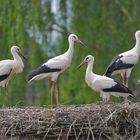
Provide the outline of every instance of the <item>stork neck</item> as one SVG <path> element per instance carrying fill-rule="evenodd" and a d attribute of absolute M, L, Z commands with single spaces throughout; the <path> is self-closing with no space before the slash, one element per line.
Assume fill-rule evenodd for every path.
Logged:
<path fill-rule="evenodd" d="M 14 60 L 14 61 L 21 62 L 22 62 L 22 60 L 20 56 L 15 52 L 12 52 L 12 53 Z"/>
<path fill-rule="evenodd" d="M 72 59 L 74 48 L 74 42 L 70 40 L 69 41 L 69 47 L 66 53 L 70 60 L 71 59 Z"/>
<path fill-rule="evenodd" d="M 136 52 L 136 53 L 140 55 L 140 39 L 138 38 L 136 38 L 136 43 L 134 48 Z"/>
<path fill-rule="evenodd" d="M 87 75 L 92 73 L 93 66 L 93 62 L 91 60 L 88 64 L 86 72 L 86 76 Z"/>

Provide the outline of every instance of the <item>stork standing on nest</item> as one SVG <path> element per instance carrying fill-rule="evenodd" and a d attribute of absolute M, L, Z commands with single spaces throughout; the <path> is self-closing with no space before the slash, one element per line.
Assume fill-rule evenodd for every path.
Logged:
<path fill-rule="evenodd" d="M 117 74 L 121 74 L 123 80 L 123 84 L 128 87 L 128 80 L 131 74 L 131 72 L 134 67 L 137 63 L 140 55 L 140 30 L 137 30 L 135 34 L 136 42 L 135 46 L 130 50 L 120 54 L 117 56 L 113 58 L 104 75 L 108 77 L 110 77 L 112 75 Z"/>
<path fill-rule="evenodd" d="M 107 103 L 111 95 L 114 96 L 118 97 L 120 96 L 125 98 L 125 103 L 127 103 L 127 97 L 129 96 L 133 96 L 133 94 L 131 90 L 126 87 L 122 84 L 119 83 L 108 77 L 104 76 L 98 75 L 92 72 L 94 61 L 94 57 L 92 55 L 88 55 L 79 66 L 79 69 L 83 64 L 87 63 L 88 65 L 86 71 L 85 79 L 87 84 L 88 84 L 88 86 L 92 88 L 94 90 L 98 92 L 100 92 L 100 97 L 102 97 L 103 101 L 103 102 Z"/>
<path fill-rule="evenodd" d="M 84 47 L 84 45 L 80 40 L 75 34 L 70 34 L 68 38 L 69 46 L 68 50 L 63 54 L 55 57 L 49 60 L 38 68 L 29 74 L 28 79 L 28 81 L 37 80 L 39 80 L 45 78 L 50 77 L 52 82 L 51 91 L 51 107 L 53 104 L 53 97 L 55 94 L 56 104 L 57 105 L 59 104 L 58 97 L 58 93 L 57 82 L 58 76 L 68 68 L 71 64 L 73 55 L 74 47 L 74 43 L 77 42 L 83 45 Z"/>
<path fill-rule="evenodd" d="M 25 59 L 24 55 L 21 52 L 20 48 L 17 46 L 12 46 L 11 51 L 12 54 L 14 59 L 12 60 L 8 59 L 0 61 L 0 86 L 4 88 L 5 88 L 5 93 L 7 96 L 7 92 L 6 88 L 8 85 L 8 83 L 12 76 L 16 73 L 21 73 L 23 71 L 24 65 L 22 60 L 21 57 Z"/>

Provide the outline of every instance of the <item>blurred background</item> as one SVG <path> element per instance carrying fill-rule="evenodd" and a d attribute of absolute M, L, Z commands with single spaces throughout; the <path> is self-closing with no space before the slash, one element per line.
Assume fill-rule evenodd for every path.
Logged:
<path fill-rule="evenodd" d="M 138 0 L 95 0 L 39 0 L 0 0 L 0 53 L 1 51 L 0 59 L 12 58 L 10 50 L 12 45 L 16 45 L 20 47 L 25 55 L 28 59 L 28 61 L 24 61 L 25 65 L 23 73 L 17 75 L 12 78 L 9 84 L 8 88 L 9 100 L 5 100 L 2 92 L 0 92 L 0 106 L 9 106 L 36 105 L 41 106 L 50 104 L 50 80 L 45 80 L 35 81 L 30 84 L 27 83 L 27 74 L 39 66 L 50 58 L 65 52 L 68 48 L 68 42 L 67 38 L 70 33 L 74 33 L 86 44 L 87 48 L 83 48 L 77 44 L 75 46 L 73 61 L 71 66 L 65 73 L 60 76 L 59 83 L 59 96 L 61 104 L 83 104 L 96 102 L 101 100 L 99 94 L 90 89 L 85 82 L 85 74 L 86 66 L 77 71 L 77 67 L 86 55 L 90 54 L 95 56 L 94 72 L 102 75 L 105 71 L 112 58 L 117 55 L 117 54 L 130 49 L 135 45 L 135 31 L 140 29 L 140 1 Z M 140 61 L 133 70 L 129 82 L 130 89 L 133 90 L 136 96 L 133 100 L 138 102 L 140 99 L 140 87 L 139 83 L 140 75 Z M 113 76 L 116 80 L 121 81 L 120 76 Z M 116 98 L 111 99 L 116 101 Z"/>

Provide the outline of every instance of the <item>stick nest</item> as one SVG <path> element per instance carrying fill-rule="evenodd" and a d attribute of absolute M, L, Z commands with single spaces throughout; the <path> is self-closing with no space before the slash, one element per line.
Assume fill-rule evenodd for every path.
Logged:
<path fill-rule="evenodd" d="M 102 105 L 96 104 L 76 106 L 59 106 L 61 107 L 51 109 L 47 108 L 32 107 L 18 108 L 8 108 L 0 109 L 0 139 L 25 140 L 82 140 L 86 140 L 84 139 L 91 140 L 138 140 L 140 137 L 140 103 L 133 103 L 129 105 L 118 104 Z"/>

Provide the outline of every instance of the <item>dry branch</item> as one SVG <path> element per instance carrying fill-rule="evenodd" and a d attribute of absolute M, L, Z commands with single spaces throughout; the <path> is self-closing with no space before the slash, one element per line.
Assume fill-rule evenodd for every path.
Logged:
<path fill-rule="evenodd" d="M 31 107 L 19 108 L 8 108 L 0 109 L 0 139 L 25 140 L 65 140 L 86 140 L 84 139 L 91 140 L 132 140 L 136 140 L 140 139 L 140 103 L 133 103 L 126 106 L 122 104 L 110 104 L 109 106 L 105 106 L 97 104 L 86 105 L 80 106 L 60 106 L 59 108 L 55 108 L 51 110 L 48 108 Z"/>

